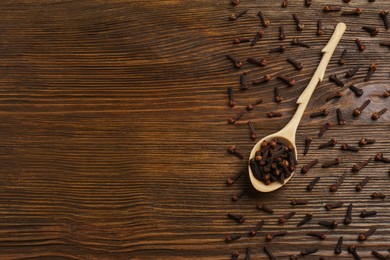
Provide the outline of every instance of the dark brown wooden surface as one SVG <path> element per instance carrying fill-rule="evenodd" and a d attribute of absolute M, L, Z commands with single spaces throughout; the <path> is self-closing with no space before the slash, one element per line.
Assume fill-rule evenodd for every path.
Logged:
<path fill-rule="evenodd" d="M 384 0 L 369 3 L 364 0 L 343 4 L 344 8 L 363 7 L 364 11 L 360 17 L 341 17 L 339 13 L 324 14 L 321 10 L 324 5 L 336 1 L 314 0 L 311 8 L 304 8 L 302 0 L 291 0 L 288 8 L 281 9 L 280 0 L 266 1 L 244 0 L 238 7 L 232 7 L 228 0 L 200 1 L 20 1 L 2 0 L 0 4 L 0 225 L 0 259 L 230 259 L 231 251 L 238 250 L 243 260 L 246 247 L 252 247 L 253 259 L 266 259 L 262 246 L 268 244 L 277 257 L 286 258 L 306 247 L 319 247 L 320 251 L 308 259 L 336 259 L 333 250 L 339 236 L 344 236 L 344 245 L 356 245 L 363 259 L 371 259 L 371 249 L 387 253 L 390 248 L 390 188 L 389 165 L 374 162 L 357 174 L 350 173 L 353 164 L 381 151 L 390 158 L 390 112 L 375 121 L 370 119 L 371 113 L 389 105 L 389 100 L 377 96 L 389 88 L 390 50 L 377 44 L 382 40 L 390 40 L 390 32 L 386 32 L 378 15 L 379 10 L 390 9 L 390 4 Z M 297 133 L 300 166 L 316 158 L 321 162 L 341 156 L 344 162 L 338 167 L 322 170 L 318 165 L 306 175 L 297 174 L 284 188 L 269 194 L 259 194 L 252 189 L 246 176 L 230 187 L 225 186 L 226 179 L 245 166 L 246 162 L 227 154 L 226 149 L 234 143 L 247 158 L 254 142 L 249 139 L 246 121 L 253 120 L 259 137 L 277 131 L 287 123 L 295 108 L 295 101 L 308 82 L 321 57 L 320 52 L 328 40 L 336 23 L 344 21 L 348 28 L 331 61 L 324 81 L 316 89 Z M 341 151 L 337 148 L 318 150 L 317 146 L 330 138 L 355 145 L 361 136 L 377 138 L 377 143 L 365 147 L 357 154 Z M 256 14 L 261 9 L 271 21 L 271 27 L 264 29 L 265 37 L 254 47 L 230 44 L 235 36 L 252 36 L 261 28 Z M 246 63 L 240 71 L 235 71 L 225 57 L 229 52 L 244 61 L 249 56 L 267 59 L 269 65 L 264 68 L 256 68 Z M 245 71 L 251 79 L 270 73 L 274 78 L 269 83 L 239 92 L 238 76 Z M 333 231 L 319 227 L 316 222 L 326 219 L 342 221 L 349 203 L 354 203 L 353 222 L 348 226 L 341 225 Z M 348 85 L 353 83 L 364 89 L 364 96 L 358 99 L 345 87 L 341 89 L 326 79 L 332 73 L 337 73 Z M 348 123 L 344 126 L 335 125 L 321 138 L 317 137 L 318 129 L 327 121 L 336 122 L 335 110 L 339 106 L 344 113 Z M 227 125 L 227 119 L 261 96 L 265 101 L 234 125 Z M 297 78 L 297 85 L 287 89 L 274 75 L 281 72 Z M 337 193 L 330 193 L 327 188 L 345 171 L 349 172 L 346 180 Z M 359 118 L 353 118 L 350 113 L 368 97 L 373 101 Z M 245 234 L 260 218 L 267 222 L 257 236 L 250 238 Z M 287 229 L 288 235 L 268 243 L 264 242 L 265 233 Z M 292 47 L 288 44 L 295 36 L 312 43 L 311 49 Z M 356 242 L 358 233 L 377 226 L 377 232 L 365 242 Z M 227 107 L 227 86 L 233 87 L 238 103 L 234 109 Z M 308 114 L 323 107 L 332 110 L 327 118 L 309 119 Z M 246 217 L 245 224 L 237 225 L 226 217 L 227 212 L 240 213 Z M 361 29 L 361 25 L 376 25 L 382 30 L 377 37 L 371 37 Z M 275 214 L 269 215 L 257 210 L 254 205 L 261 201 L 273 206 Z M 304 235 L 309 231 L 325 231 L 329 237 L 322 242 Z M 356 77 L 345 81 L 343 73 L 355 65 L 363 66 Z M 289 56 L 302 62 L 305 68 L 297 73 L 285 60 Z M 303 32 L 296 32 L 292 14 L 297 12 L 306 26 Z M 279 216 L 294 209 L 297 215 L 283 225 L 276 223 Z M 373 178 L 361 193 L 354 192 L 354 186 L 366 176 Z M 371 81 L 362 81 L 371 62 L 379 65 Z M 248 8 L 248 14 L 233 23 L 227 19 L 231 13 Z M 285 101 L 278 105 L 272 101 L 274 86 L 279 86 Z M 345 201 L 343 208 L 327 212 L 322 205 L 336 201 Z M 287 45 L 285 54 L 268 55 L 268 49 L 279 44 Z M 231 244 L 224 244 L 224 234 L 239 233 L 244 237 Z M 362 209 L 378 210 L 377 217 L 362 219 L 357 216 Z M 307 135 L 314 138 L 309 154 L 302 157 L 304 139 Z M 339 101 L 324 102 L 325 97 L 340 89 L 344 95 Z M 321 176 L 321 180 L 312 192 L 305 191 L 306 184 L 316 176 Z M 301 228 L 295 226 L 308 212 L 315 214 L 313 220 Z M 325 36 L 315 36 L 318 17 L 324 20 Z M 290 199 L 305 198 L 311 201 L 308 205 L 291 207 Z M 343 48 L 348 48 L 347 64 L 341 67 L 337 63 Z M 237 202 L 231 202 L 230 197 L 244 188 L 250 191 Z M 277 39 L 278 25 L 284 25 L 287 38 L 283 43 Z M 281 119 L 266 119 L 266 111 L 283 111 Z M 370 193 L 379 190 L 388 196 L 383 200 L 371 200 Z M 357 36 L 367 45 L 367 51 L 359 52 L 354 42 Z M 345 248 L 339 259 L 352 259 Z"/>

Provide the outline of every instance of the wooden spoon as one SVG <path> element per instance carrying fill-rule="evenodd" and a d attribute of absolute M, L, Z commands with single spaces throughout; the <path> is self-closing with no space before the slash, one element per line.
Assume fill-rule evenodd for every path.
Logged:
<path fill-rule="evenodd" d="M 276 133 L 269 135 L 260 140 L 252 149 L 249 160 L 255 157 L 255 153 L 260 149 L 260 146 L 263 141 L 270 141 L 276 137 L 284 141 L 289 145 L 294 148 L 296 159 L 297 157 L 297 151 L 295 141 L 295 137 L 298 126 L 310 99 L 318 83 L 322 81 L 324 77 L 327 66 L 333 54 L 335 49 L 344 33 L 346 29 L 346 25 L 343 23 L 338 23 L 331 38 L 327 44 L 322 50 L 323 56 L 316 71 L 306 88 L 296 102 L 298 106 L 294 115 L 285 127 Z M 271 192 L 283 186 L 290 180 L 294 173 L 294 171 L 289 178 L 286 178 L 283 184 L 277 181 L 271 183 L 267 185 L 255 178 L 250 167 L 248 166 L 250 180 L 255 189 L 261 192 Z"/>

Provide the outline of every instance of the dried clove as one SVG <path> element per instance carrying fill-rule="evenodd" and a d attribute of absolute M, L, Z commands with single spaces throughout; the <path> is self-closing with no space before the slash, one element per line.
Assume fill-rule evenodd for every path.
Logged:
<path fill-rule="evenodd" d="M 364 241 L 376 231 L 376 229 L 377 228 L 373 227 L 371 228 L 365 232 L 360 233 L 358 237 L 359 242 L 360 241 Z"/>
<path fill-rule="evenodd" d="M 258 230 L 262 229 L 261 228 L 264 224 L 264 220 L 260 220 L 255 226 L 249 233 L 250 236 L 255 236 L 257 234 Z"/>
<path fill-rule="evenodd" d="M 364 51 L 366 48 L 367 47 L 363 44 L 362 43 L 359 38 L 356 38 L 355 41 L 358 47 L 359 51 Z"/>
<path fill-rule="evenodd" d="M 244 169 L 238 172 L 234 175 L 233 176 L 228 178 L 226 182 L 227 185 L 231 185 L 235 183 L 245 172 L 246 174 L 246 170 Z"/>
<path fill-rule="evenodd" d="M 375 161 L 380 161 L 386 163 L 390 163 L 390 158 L 385 157 L 384 158 L 383 153 L 379 152 L 378 154 L 377 152 L 374 158 Z"/>
<path fill-rule="evenodd" d="M 341 185 L 341 183 L 342 185 L 345 179 L 346 176 L 347 178 L 347 172 L 344 172 L 342 176 L 341 174 L 341 176 L 334 184 L 330 185 L 329 190 L 329 191 L 334 192 L 336 192 Z"/>
<path fill-rule="evenodd" d="M 377 141 L 374 139 L 370 139 L 363 137 L 359 140 L 359 143 L 358 144 L 362 146 L 365 145 L 369 144 L 373 144 Z"/>
<path fill-rule="evenodd" d="M 268 256 L 270 260 L 276 260 L 276 258 L 267 246 L 264 246 L 263 248 L 265 252 Z"/>
<path fill-rule="evenodd" d="M 305 234 L 308 236 L 310 236 L 320 238 L 318 239 L 322 240 L 326 239 L 326 234 L 317 232 L 310 232 Z"/>
<path fill-rule="evenodd" d="M 300 253 L 300 255 L 304 256 L 313 254 L 317 252 L 318 250 L 319 252 L 319 248 L 311 248 L 307 249 L 303 249 Z"/>
<path fill-rule="evenodd" d="M 270 208 L 270 207 L 263 203 L 258 203 L 257 205 L 257 209 L 262 210 L 270 214 L 273 214 L 274 212 L 274 210 Z"/>
<path fill-rule="evenodd" d="M 268 82 L 271 78 L 272 77 L 268 74 L 267 74 L 261 78 L 257 80 L 253 80 L 252 83 L 254 85 L 262 84 Z"/>
<path fill-rule="evenodd" d="M 287 37 L 285 35 L 283 26 L 279 26 L 279 40 L 283 40 Z"/>
<path fill-rule="evenodd" d="M 284 223 L 289 219 L 295 215 L 295 211 L 290 211 L 292 212 L 287 213 L 279 218 L 279 223 L 282 224 Z"/>
<path fill-rule="evenodd" d="M 361 260 L 361 258 L 358 254 L 356 250 L 356 246 L 352 245 L 348 247 L 348 252 L 352 254 L 355 260 Z"/>
<path fill-rule="evenodd" d="M 306 165 L 302 167 L 301 172 L 302 174 L 306 174 L 310 169 L 318 163 L 318 159 L 315 159 Z"/>
<path fill-rule="evenodd" d="M 228 103 L 230 107 L 234 107 L 236 104 L 236 102 L 234 96 L 233 89 L 230 87 L 228 87 L 227 90 L 228 90 L 229 102 L 230 103 Z"/>
<path fill-rule="evenodd" d="M 374 199 L 383 199 L 387 196 L 383 194 L 384 193 L 378 192 L 374 192 L 371 194 L 371 198 Z"/>
<path fill-rule="evenodd" d="M 338 124 L 340 125 L 344 125 L 346 124 L 346 120 L 344 118 L 342 114 L 342 112 L 340 108 L 337 108 L 336 111 Z"/>
<path fill-rule="evenodd" d="M 376 120 L 380 118 L 380 116 L 384 114 L 387 110 L 387 108 L 384 108 L 380 110 L 381 111 L 375 112 L 373 113 L 371 117 L 373 120 Z"/>
<path fill-rule="evenodd" d="M 362 14 L 363 10 L 362 8 L 355 8 L 357 9 L 343 11 L 341 14 L 341 15 L 346 16 L 360 16 L 358 15 Z"/>
<path fill-rule="evenodd" d="M 267 115 L 268 118 L 278 117 L 282 117 L 282 113 L 280 112 L 268 112 Z"/>
<path fill-rule="evenodd" d="M 312 219 L 313 215 L 314 214 L 308 213 L 304 216 L 304 218 L 297 224 L 297 228 L 298 227 L 302 226 Z"/>
<path fill-rule="evenodd" d="M 359 107 L 355 109 L 354 108 L 353 114 L 355 117 L 360 116 L 360 115 L 365 108 L 369 105 L 371 101 L 369 99 L 365 101 L 364 101 L 362 105 Z"/>
<path fill-rule="evenodd" d="M 390 255 L 386 255 L 382 254 L 377 251 L 374 250 L 371 252 L 373 256 L 374 256 L 378 259 L 384 260 L 388 260 L 390 259 Z"/>
<path fill-rule="evenodd" d="M 261 31 L 258 31 L 252 41 L 251 46 L 255 46 L 259 40 L 263 38 L 264 34 L 264 32 L 260 30 Z"/>
<path fill-rule="evenodd" d="M 359 162 L 354 165 L 353 164 L 352 171 L 353 172 L 358 172 L 366 166 L 372 159 L 371 156 L 370 158 L 362 162 Z"/>
<path fill-rule="evenodd" d="M 293 17 L 296 23 L 297 27 L 296 27 L 298 31 L 303 31 L 304 27 L 303 23 L 302 22 L 299 17 L 295 14 L 293 14 Z"/>
<path fill-rule="evenodd" d="M 328 122 L 324 124 L 320 130 L 318 134 L 318 137 L 322 137 L 324 134 L 329 128 L 329 127 L 333 125 L 331 122 Z"/>
<path fill-rule="evenodd" d="M 294 199 L 291 201 L 291 205 L 293 206 L 298 205 L 305 205 L 309 203 L 308 200 L 302 199 Z"/>
<path fill-rule="evenodd" d="M 343 202 L 335 202 L 333 203 L 328 203 L 324 205 L 326 206 L 324 206 L 327 211 L 329 211 L 333 209 L 339 208 L 343 206 Z M 343 179 L 341 180 L 340 184 L 342 183 L 344 179 L 342 178 L 346 178 L 344 177 L 344 173 L 343 176 L 339 179 Z M 338 186 L 340 186 L 339 184 Z"/>
<path fill-rule="evenodd" d="M 326 5 L 325 7 L 324 5 L 323 12 L 336 12 L 341 11 L 341 6 L 337 5 Z"/>
<path fill-rule="evenodd" d="M 338 225 L 338 221 L 334 220 L 332 221 L 319 221 L 318 224 L 324 227 L 330 228 L 333 229 L 337 227 Z"/>
<path fill-rule="evenodd" d="M 388 20 L 389 11 L 383 10 L 379 13 L 379 14 L 383 21 L 384 25 L 387 31 L 390 27 L 389 18 Z"/>
<path fill-rule="evenodd" d="M 318 182 L 320 179 L 320 177 L 315 177 L 307 186 L 307 188 L 306 186 L 307 191 L 312 191 L 314 187 Z"/>
<path fill-rule="evenodd" d="M 306 155 L 308 153 L 310 146 L 311 143 L 313 139 L 310 137 L 306 137 L 305 142 L 305 146 L 303 154 Z"/>
<path fill-rule="evenodd" d="M 342 53 L 341 58 L 340 58 L 338 63 L 341 65 L 345 65 L 346 61 L 347 51 L 349 50 L 345 49 L 344 49 Z"/>
<path fill-rule="evenodd" d="M 338 78 L 336 74 L 331 74 L 329 77 L 329 81 L 330 81 L 341 87 L 345 86 L 344 85 L 344 83 Z"/>
<path fill-rule="evenodd" d="M 335 146 L 338 142 L 338 141 L 334 139 L 330 139 L 328 142 L 321 144 L 320 144 L 318 148 L 321 149 L 328 147 L 331 147 Z"/>
<path fill-rule="evenodd" d="M 291 43 L 291 45 L 296 45 L 301 46 L 306 48 L 310 48 L 310 45 L 308 43 L 304 42 L 301 40 L 297 38 L 294 38 Z"/>
<path fill-rule="evenodd" d="M 329 113 L 329 109 L 323 109 L 323 110 L 316 112 L 310 114 L 310 118 L 313 118 L 321 116 L 327 116 Z"/>
<path fill-rule="evenodd" d="M 341 158 L 339 157 L 334 160 L 330 161 L 328 161 L 324 162 L 321 167 L 323 168 L 327 168 L 340 164 L 341 160 Z"/>
<path fill-rule="evenodd" d="M 279 103 L 283 101 L 285 99 L 281 97 L 279 91 L 279 89 L 276 85 L 274 88 L 274 99 L 276 103 Z"/>
<path fill-rule="evenodd" d="M 252 140 L 256 140 L 257 138 L 257 134 L 255 133 L 255 129 L 253 124 L 252 121 L 248 121 L 247 124 L 249 128 L 250 132 L 250 137 Z"/>
<path fill-rule="evenodd" d="M 257 100 L 253 103 L 252 104 L 248 104 L 246 107 L 246 108 L 249 112 L 251 110 L 259 104 L 262 103 L 263 99 L 259 99 Z"/>
<path fill-rule="evenodd" d="M 345 143 L 343 143 L 342 145 L 341 143 L 340 149 L 342 150 L 355 152 L 359 152 L 359 148 L 358 147 L 349 145 Z"/>
<path fill-rule="evenodd" d="M 267 61 L 264 59 L 259 60 L 254 58 L 248 58 L 247 61 L 248 62 L 252 64 L 256 65 L 260 67 L 263 67 L 267 65 Z"/>
<path fill-rule="evenodd" d="M 346 214 L 344 220 L 344 225 L 349 225 L 352 221 L 352 211 L 353 205 L 351 202 L 348 206 Z"/>
<path fill-rule="evenodd" d="M 240 69 L 242 66 L 242 65 L 241 61 L 240 61 L 233 56 L 229 54 L 225 57 L 231 61 L 236 69 Z"/>
<path fill-rule="evenodd" d="M 273 48 L 269 50 L 269 53 L 284 53 L 284 52 L 286 48 L 287 47 L 283 47 L 281 44 L 279 47 Z"/>
<path fill-rule="evenodd" d="M 368 34 L 369 32 L 371 36 L 375 36 L 379 33 L 379 29 L 377 27 L 373 26 L 362 26 L 362 29 L 368 32 Z"/>
<path fill-rule="evenodd" d="M 243 90 L 247 90 L 248 88 L 246 73 L 244 73 L 240 75 L 240 89 Z"/>
<path fill-rule="evenodd" d="M 373 74 L 376 70 L 377 69 L 377 65 L 375 64 L 371 64 L 369 67 L 367 74 L 364 80 L 365 81 L 369 81 L 371 78 Z"/>
<path fill-rule="evenodd" d="M 243 159 L 244 158 L 242 154 L 237 150 L 236 146 L 233 145 L 229 147 L 227 151 L 229 151 L 227 152 L 236 156 L 241 159 Z"/>
<path fill-rule="evenodd" d="M 243 216 L 238 214 L 233 214 L 229 212 L 227 215 L 230 219 L 234 220 L 239 224 L 241 224 L 245 222 L 245 220 Z"/>
<path fill-rule="evenodd" d="M 237 44 L 250 42 L 251 40 L 250 38 L 242 37 L 238 37 L 234 39 L 233 40 L 233 44 Z"/>
<path fill-rule="evenodd" d="M 232 242 L 241 238 L 241 235 L 235 234 L 231 234 L 233 235 L 226 235 L 225 238 L 225 242 L 228 243 Z"/>
<path fill-rule="evenodd" d="M 331 95 L 327 96 L 325 100 L 327 101 L 325 102 L 328 102 L 333 99 L 337 99 L 342 97 L 343 95 L 341 91 L 337 91 L 336 93 L 332 93 Z"/>
<path fill-rule="evenodd" d="M 240 17 L 246 14 L 247 12 L 246 8 L 245 10 L 243 10 L 235 14 L 231 14 L 229 18 L 229 20 L 233 21 L 238 19 Z"/>
<path fill-rule="evenodd" d="M 363 95 L 364 91 L 363 93 L 363 89 L 360 89 L 353 85 L 350 85 L 349 88 L 355 95 L 355 96 L 359 97 Z"/>
<path fill-rule="evenodd" d="M 317 34 L 318 36 L 322 36 L 324 33 L 321 19 L 319 19 L 317 23 Z"/>
<path fill-rule="evenodd" d="M 360 217 L 363 218 L 375 216 L 377 215 L 377 211 L 370 211 L 362 210 L 360 214 Z"/>
<path fill-rule="evenodd" d="M 232 196 L 231 200 L 234 201 L 234 202 L 239 200 L 246 192 L 246 190 L 243 190 L 238 193 Z"/>
<path fill-rule="evenodd" d="M 266 241 L 270 241 L 274 239 L 276 237 L 283 236 L 287 235 L 287 231 L 277 231 L 279 232 L 270 233 L 266 235 L 265 239 Z"/>
<path fill-rule="evenodd" d="M 338 255 L 342 253 L 342 248 L 343 238 L 344 237 L 340 236 L 337 243 L 335 248 L 334 253 Z"/>
<path fill-rule="evenodd" d="M 289 78 L 283 75 L 279 74 L 277 76 L 278 80 L 279 79 L 289 86 L 291 87 L 292 86 L 296 83 L 296 80 L 293 78 Z"/>
<path fill-rule="evenodd" d="M 346 78 L 350 78 L 356 75 L 357 71 L 358 72 L 360 68 L 359 66 L 352 68 L 347 71 L 345 76 Z"/>
<path fill-rule="evenodd" d="M 241 112 L 237 112 L 239 113 L 234 117 L 229 118 L 228 121 L 229 124 L 235 124 L 245 113 L 245 111 L 239 111 Z"/>
<path fill-rule="evenodd" d="M 259 11 L 258 13 L 258 17 L 259 16 L 262 23 L 263 27 L 268 27 L 270 23 L 269 19 L 266 18 L 262 12 L 263 11 Z"/>
<path fill-rule="evenodd" d="M 298 70 L 298 71 L 303 69 L 303 67 L 301 63 L 291 58 L 287 58 L 287 61 L 292 65 L 293 65 L 296 70 Z"/>

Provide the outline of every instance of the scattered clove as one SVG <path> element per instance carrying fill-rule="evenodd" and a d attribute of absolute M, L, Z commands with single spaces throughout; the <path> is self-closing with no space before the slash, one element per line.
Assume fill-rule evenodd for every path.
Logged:
<path fill-rule="evenodd" d="M 373 227 L 371 228 L 365 232 L 360 233 L 358 237 L 359 242 L 360 241 L 364 241 L 376 231 L 376 229 L 377 228 Z"/>
<path fill-rule="evenodd" d="M 334 220 L 332 221 L 319 221 L 318 224 L 324 227 L 330 228 L 333 229 L 337 227 L 338 225 L 338 221 Z"/>
<path fill-rule="evenodd" d="M 318 163 L 318 159 L 316 159 L 312 161 L 306 165 L 302 167 L 301 172 L 302 174 L 306 174 L 310 169 Z"/>
<path fill-rule="evenodd" d="M 303 67 L 301 63 L 291 58 L 287 58 L 287 61 L 292 65 L 293 65 L 296 70 L 298 70 L 298 71 L 303 69 Z"/>
<path fill-rule="evenodd" d="M 336 74 L 331 74 L 329 77 L 329 81 L 330 81 L 341 87 L 345 86 L 344 85 L 344 83 L 338 78 Z"/>
<path fill-rule="evenodd" d="M 234 117 L 229 118 L 228 121 L 229 124 L 235 124 L 245 113 L 245 111 L 239 111 L 241 112 L 237 112 L 239 113 Z"/>
<path fill-rule="evenodd" d="M 317 34 L 318 36 L 322 36 L 324 33 L 321 19 L 319 19 L 317 23 Z"/>
<path fill-rule="evenodd" d="M 322 137 L 324 134 L 329 128 L 329 127 L 333 125 L 331 122 L 328 122 L 324 124 L 320 130 L 318 134 L 318 137 Z"/>
<path fill-rule="evenodd" d="M 368 32 L 368 34 L 369 32 L 371 36 L 375 36 L 379 33 L 379 29 L 377 27 L 373 26 L 362 26 L 362 29 Z"/>
<path fill-rule="evenodd" d="M 246 192 L 246 190 L 243 190 L 238 193 L 232 196 L 231 200 L 234 201 L 234 202 L 239 200 Z"/>
<path fill-rule="evenodd" d="M 251 46 L 255 46 L 259 40 L 263 38 L 264 34 L 264 32 L 260 30 L 261 31 L 258 31 L 252 41 Z"/>
<path fill-rule="evenodd" d="M 241 61 L 240 61 L 233 56 L 229 54 L 225 57 L 231 61 L 236 69 L 240 69 L 242 66 L 242 65 Z"/>
<path fill-rule="evenodd" d="M 329 110 L 327 109 L 323 109 L 323 110 L 316 112 L 315 112 L 311 114 L 310 113 L 310 118 L 313 118 L 321 116 L 327 116 L 329 114 Z"/>
<path fill-rule="evenodd" d="M 281 44 L 279 47 L 273 48 L 269 50 L 269 53 L 284 53 L 284 52 L 286 48 L 287 47 L 283 47 Z"/>
<path fill-rule="evenodd" d="M 324 206 L 327 211 L 329 211 L 333 209 L 339 208 L 343 206 L 343 202 L 335 202 L 333 203 L 328 203 L 324 205 L 326 206 Z M 343 174 L 342 178 L 339 179 L 342 179 L 344 175 Z M 343 180 L 341 180 L 341 183 L 339 184 L 341 184 Z"/>
<path fill-rule="evenodd" d="M 353 114 L 355 117 L 360 116 L 361 112 L 369 105 L 371 101 L 369 99 L 365 101 L 364 101 L 362 105 L 359 107 L 355 109 L 354 108 Z"/>
<path fill-rule="evenodd" d="M 270 233 L 266 235 L 265 239 L 266 241 L 270 241 L 274 239 L 276 237 L 283 236 L 287 235 L 287 231 L 277 231 L 279 232 Z"/>
<path fill-rule="evenodd" d="M 272 77 L 268 74 L 267 74 L 261 78 L 257 80 L 254 80 L 252 81 L 252 85 L 256 85 L 261 84 L 268 82 L 271 78 Z"/>
<path fill-rule="evenodd" d="M 336 145 L 338 142 L 338 141 L 332 138 L 332 140 L 331 138 L 328 142 L 321 144 L 320 144 L 318 148 L 321 149 L 328 147 L 332 147 Z"/>
<path fill-rule="evenodd" d="M 343 143 L 342 145 L 341 143 L 340 149 L 342 150 L 355 152 L 359 152 L 359 148 L 358 147 L 349 145 L 345 143 Z"/>
<path fill-rule="evenodd" d="M 333 99 L 337 99 L 342 97 L 343 95 L 341 91 L 337 91 L 336 93 L 332 93 L 331 95 L 327 96 L 325 100 L 327 101 L 325 102 L 328 102 Z"/>
<path fill-rule="evenodd" d="M 261 10 L 260 12 L 259 10 L 258 15 L 261 21 L 263 27 L 268 27 L 270 23 L 269 19 L 266 18 L 262 12 Z"/>
<path fill-rule="evenodd" d="M 389 18 L 388 20 L 389 11 L 383 10 L 379 13 L 379 14 L 383 21 L 384 25 L 387 31 L 390 27 Z"/>
<path fill-rule="evenodd" d="M 363 218 L 375 216 L 377 215 L 377 211 L 370 211 L 362 210 L 360 214 L 360 217 Z"/>
<path fill-rule="evenodd" d="M 252 64 L 256 65 L 260 67 L 263 67 L 267 65 L 267 61 L 264 59 L 259 60 L 254 58 L 248 58 L 247 61 L 248 62 Z"/>
<path fill-rule="evenodd" d="M 363 93 L 363 89 L 360 89 L 353 85 L 350 85 L 349 88 L 355 95 L 355 96 L 359 97 L 363 95 L 364 91 Z"/>
<path fill-rule="evenodd" d="M 292 86 L 296 83 L 296 80 L 293 78 L 289 78 L 283 75 L 279 74 L 278 73 L 277 78 L 282 81 L 286 84 L 291 87 Z"/>
<path fill-rule="evenodd" d="M 377 152 L 374 158 L 375 161 L 380 161 L 386 163 L 390 163 L 390 158 L 385 157 L 384 158 L 383 153 L 379 152 L 378 154 Z"/>
<path fill-rule="evenodd" d="M 347 178 L 347 172 L 344 172 L 342 176 L 341 174 L 341 176 L 334 184 L 330 185 L 329 190 L 329 191 L 334 192 L 336 192 L 341 185 L 341 183 L 342 185 L 345 179 L 346 176 Z"/>
<path fill-rule="evenodd" d="M 226 235 L 225 238 L 225 242 L 228 243 L 232 242 L 241 238 L 241 235 L 235 234 L 231 235 Z"/>
<path fill-rule="evenodd" d="M 373 113 L 371 117 L 373 119 L 371 120 L 376 120 L 380 118 L 380 116 L 384 114 L 387 110 L 387 108 L 384 108 L 380 110 L 381 111 L 375 112 Z"/>
<path fill-rule="evenodd" d="M 307 191 L 312 191 L 314 187 L 318 182 L 320 179 L 320 177 L 317 177 L 313 179 L 307 186 Z"/>
<path fill-rule="evenodd" d="M 360 16 L 358 15 L 362 14 L 363 10 L 362 8 L 355 8 L 357 9 L 343 11 L 341 14 L 341 15 L 346 16 Z"/>
<path fill-rule="evenodd" d="M 337 108 L 336 111 L 338 124 L 340 125 L 344 125 L 346 124 L 346 120 L 344 118 L 342 114 L 342 112 L 340 108 Z"/>
<path fill-rule="evenodd" d="M 274 212 L 274 210 L 270 208 L 270 207 L 263 203 L 258 203 L 257 205 L 257 209 L 262 210 L 270 214 L 273 214 Z"/>
<path fill-rule="evenodd" d="M 246 73 L 244 73 L 240 75 L 240 90 L 247 90 L 248 88 Z"/>
<path fill-rule="evenodd" d="M 346 214 L 344 220 L 344 225 L 349 225 L 352 221 L 352 209 L 353 205 L 351 202 L 348 206 Z"/>
<path fill-rule="evenodd" d="M 302 226 L 312 219 L 313 215 L 314 214 L 308 213 L 304 216 L 304 218 L 297 224 L 297 228 L 298 227 Z"/>
<path fill-rule="evenodd" d="M 251 110 L 259 104 L 262 103 L 263 99 L 258 99 L 258 100 L 251 104 L 248 104 L 246 107 L 246 108 L 249 112 Z"/>
<path fill-rule="evenodd" d="M 255 236 L 257 234 L 258 230 L 262 229 L 261 228 L 264 224 L 264 220 L 260 220 L 255 226 L 249 233 L 250 236 Z"/>
<path fill-rule="evenodd" d="M 323 12 L 336 12 L 341 11 L 341 6 L 337 5 L 326 5 L 325 7 L 324 5 Z"/>
<path fill-rule="evenodd" d="M 236 102 L 234 96 L 233 89 L 230 87 L 228 87 L 227 90 L 228 90 L 229 102 L 230 103 L 228 103 L 230 107 L 234 107 L 236 104 Z"/>
<path fill-rule="evenodd" d="M 233 214 L 229 212 L 227 215 L 230 219 L 234 220 L 239 224 L 241 224 L 245 222 L 245 220 L 243 216 L 238 214 L 236 215 L 237 214 Z"/>
<path fill-rule="evenodd" d="M 305 234 L 308 236 L 310 236 L 320 238 L 318 239 L 322 240 L 326 239 L 326 234 L 317 232 L 310 232 Z"/>
<path fill-rule="evenodd" d="M 335 248 L 334 253 L 338 255 L 342 253 L 342 248 L 343 238 L 342 236 L 340 237 L 339 238 Z"/>
<path fill-rule="evenodd" d="M 370 158 L 362 162 L 359 162 L 354 165 L 353 164 L 352 171 L 353 172 L 358 172 L 366 166 L 372 159 L 371 156 Z"/>
<path fill-rule="evenodd" d="M 336 158 L 337 159 L 331 161 L 327 161 L 322 164 L 322 168 L 327 168 L 340 164 L 341 160 L 341 158 L 340 157 Z"/>
<path fill-rule="evenodd" d="M 247 13 L 247 12 L 246 8 L 245 10 L 243 10 L 235 14 L 231 14 L 229 18 L 229 20 L 233 21 L 236 20 Z"/>
<path fill-rule="evenodd" d="M 367 74 L 364 80 L 365 81 L 369 81 L 371 78 L 373 74 L 376 70 L 377 69 L 377 65 L 375 64 L 371 64 L 369 67 Z"/>
<path fill-rule="evenodd" d="M 359 140 L 359 143 L 358 144 L 362 146 L 365 145 L 369 144 L 373 144 L 377 141 L 374 139 L 370 139 L 363 137 Z"/>
<path fill-rule="evenodd" d="M 245 170 L 246 168 L 238 172 L 234 175 L 233 176 L 228 178 L 226 182 L 227 185 L 231 185 L 235 183 L 245 172 L 246 174 L 246 170 Z"/>
<path fill-rule="evenodd" d="M 243 159 L 244 158 L 242 154 L 237 150 L 236 146 L 233 145 L 229 147 L 227 151 L 229 151 L 227 152 L 236 156 L 241 159 Z"/>
<path fill-rule="evenodd" d="M 310 48 L 310 45 L 308 43 L 304 42 L 297 38 L 294 38 L 291 43 L 291 45 L 296 45 L 301 46 L 306 48 Z"/>
<path fill-rule="evenodd" d="M 276 85 L 274 88 L 274 101 L 277 103 L 279 103 L 283 101 L 285 99 L 281 97 L 279 91 L 279 89 Z"/>
<path fill-rule="evenodd" d="M 359 51 L 364 51 L 366 48 L 366 46 L 362 44 L 362 43 L 359 38 L 356 38 L 355 41 L 358 47 Z"/>
<path fill-rule="evenodd" d="M 347 49 L 344 49 L 342 53 L 341 58 L 340 58 L 338 63 L 341 65 L 345 65 L 346 61 Z"/>
<path fill-rule="evenodd" d="M 267 115 L 268 118 L 278 117 L 282 117 L 282 113 L 278 112 L 268 112 Z"/>
<path fill-rule="evenodd" d="M 311 143 L 313 139 L 310 137 L 306 137 L 305 142 L 305 146 L 303 154 L 306 155 L 308 153 L 310 146 Z"/>
<path fill-rule="evenodd" d="M 279 218 L 279 223 L 282 224 L 284 223 L 289 219 L 295 215 L 295 211 L 290 211 L 292 212 L 287 213 Z"/>
<path fill-rule="evenodd" d="M 358 72 L 360 68 L 359 66 L 352 68 L 347 71 L 345 76 L 346 78 L 350 78 L 356 75 L 357 71 Z"/>
<path fill-rule="evenodd" d="M 303 31 L 304 27 L 303 23 L 302 22 L 299 17 L 295 14 L 293 14 L 293 17 L 296 23 L 297 27 L 296 27 L 298 31 Z"/>

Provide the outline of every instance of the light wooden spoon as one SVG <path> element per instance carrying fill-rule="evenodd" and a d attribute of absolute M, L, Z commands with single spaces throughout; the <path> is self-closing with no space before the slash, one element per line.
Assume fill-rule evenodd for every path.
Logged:
<path fill-rule="evenodd" d="M 249 160 L 255 157 L 255 153 L 260 149 L 260 146 L 263 141 L 269 141 L 276 137 L 286 142 L 286 143 L 294 148 L 296 158 L 297 160 L 297 151 L 295 141 L 295 137 L 298 126 L 310 99 L 318 83 L 322 81 L 324 77 L 327 66 L 333 54 L 335 49 L 344 33 L 346 29 L 346 25 L 343 23 L 338 23 L 331 38 L 327 44 L 322 50 L 323 56 L 312 78 L 307 86 L 296 102 L 298 106 L 294 115 L 285 127 L 276 133 L 269 135 L 260 140 L 252 149 Z M 277 181 L 271 183 L 267 185 L 255 178 L 249 165 L 248 167 L 249 175 L 252 184 L 255 189 L 261 192 L 271 192 L 283 186 L 290 180 L 294 173 L 294 171 L 289 178 L 286 178 L 283 184 Z"/>

